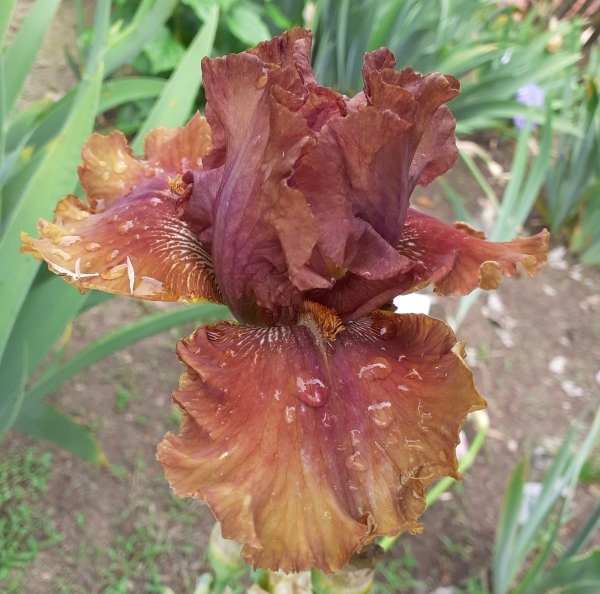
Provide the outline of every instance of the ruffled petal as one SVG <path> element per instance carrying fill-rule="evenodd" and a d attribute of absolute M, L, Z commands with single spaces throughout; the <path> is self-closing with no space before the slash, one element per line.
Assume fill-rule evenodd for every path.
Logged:
<path fill-rule="evenodd" d="M 545 230 L 532 237 L 517 238 L 509 242 L 491 242 L 486 240 L 484 234 L 463 223 L 447 224 L 435 218 L 409 208 L 402 235 L 397 248 L 400 255 L 409 260 L 412 265 L 408 272 L 385 279 L 374 279 L 349 273 L 343 276 L 332 289 L 309 291 L 306 297 L 335 310 L 343 320 L 352 320 L 361 317 L 393 300 L 398 295 L 411 292 L 431 283 L 435 286 L 435 292 L 441 295 L 466 295 L 478 287 L 486 290 L 497 289 L 503 276 L 512 276 L 518 272 L 520 264 L 530 277 L 536 275 L 546 263 L 549 235 Z"/>
<path fill-rule="evenodd" d="M 214 279 L 210 254 L 191 225 L 183 220 L 179 200 L 185 189 L 180 176 L 192 162 L 197 166 L 210 145 L 209 130 L 204 119 L 197 115 L 183 128 L 174 130 L 158 129 L 150 132 L 145 139 L 146 159 L 134 158 L 123 135 L 117 132 L 105 137 L 97 134 L 92 135 L 82 151 L 84 164 L 80 169 L 80 180 L 89 200 L 90 206 L 71 194 L 57 204 L 54 223 L 41 219 L 38 223 L 39 240 L 22 233 L 22 250 L 46 261 L 51 269 L 83 292 L 91 288 L 146 299 L 168 301 L 197 301 L 201 299 L 217 302 L 223 302 Z"/>
<path fill-rule="evenodd" d="M 319 286 L 327 286 L 329 281 L 310 273 L 305 266 L 310 259 L 317 236 L 314 219 L 304 197 L 286 183 L 298 159 L 314 142 L 313 134 L 302 116 L 288 107 L 306 100 L 307 92 L 293 63 L 294 42 L 308 38 L 308 31 L 297 30 L 260 45 L 251 52 L 203 61 L 204 84 L 210 109 L 210 122 L 218 131 L 216 136 L 226 142 L 226 154 L 208 156 L 208 162 L 214 167 L 224 158 L 221 181 L 214 203 L 213 251 L 216 275 L 226 300 L 236 317 L 247 322 L 265 324 L 263 309 L 270 311 L 269 322 L 277 322 L 281 309 L 300 304 L 300 287 L 317 282 Z M 190 207 L 197 201 L 196 192 L 204 192 L 200 184 L 194 183 Z"/>
<path fill-rule="evenodd" d="M 253 328 L 225 323 L 202 327 L 178 345 L 178 355 L 187 368 L 173 397 L 184 413 L 180 436 L 168 434 L 159 446 L 158 457 L 176 494 L 204 499 L 222 524 L 223 536 L 244 543 L 242 555 L 250 563 L 275 570 L 298 571 L 313 566 L 325 572 L 341 568 L 352 554 L 378 535 L 421 530 L 416 518 L 425 508 L 425 489 L 438 477 L 448 475 L 458 478 L 455 450 L 467 413 L 485 406 L 473 385 L 471 373 L 463 361 L 462 348 L 447 325 L 422 315 L 399 316 L 382 311 L 344 326 L 332 311 L 305 301 L 297 326 Z"/>
<path fill-rule="evenodd" d="M 509 242 L 487 242 L 483 233 L 475 230 L 465 223 L 457 223 L 453 226 L 409 208 L 407 219 L 398 249 L 401 254 L 420 265 L 422 272 L 414 278 L 413 284 L 409 290 L 423 283 L 431 283 L 435 285 L 435 292 L 441 295 L 466 295 L 478 287 L 486 290 L 495 289 L 499 286 L 502 276 L 511 276 L 517 273 L 519 263 L 530 277 L 536 275 L 546 262 L 548 249 L 549 233 L 545 230 L 532 237 L 517 238 Z"/>

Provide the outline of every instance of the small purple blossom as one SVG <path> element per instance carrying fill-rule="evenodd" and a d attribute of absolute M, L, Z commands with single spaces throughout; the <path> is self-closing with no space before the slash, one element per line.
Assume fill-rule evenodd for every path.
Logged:
<path fill-rule="evenodd" d="M 538 107 L 538 108 L 543 106 L 545 98 L 545 91 L 538 85 L 534 83 L 529 83 L 517 89 L 516 100 L 517 102 L 527 106 Z M 513 119 L 515 126 L 521 130 L 525 127 L 526 118 L 522 116 L 518 116 Z M 538 125 L 532 122 L 530 127 L 534 128 Z"/>

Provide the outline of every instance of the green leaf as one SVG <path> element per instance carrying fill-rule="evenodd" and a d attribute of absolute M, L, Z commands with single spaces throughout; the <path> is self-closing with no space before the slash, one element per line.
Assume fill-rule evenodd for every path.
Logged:
<path fill-rule="evenodd" d="M 72 357 L 62 365 L 48 374 L 44 374 L 27 392 L 22 410 L 27 409 L 46 395 L 55 390 L 65 381 L 84 369 L 103 358 L 140 340 L 171 328 L 193 321 L 201 324 L 223 319 L 227 316 L 228 311 L 226 307 L 220 305 L 203 303 L 198 305 L 184 306 L 173 311 L 160 313 L 145 317 L 137 322 L 123 327 L 99 339 Z"/>
<path fill-rule="evenodd" d="M 444 193 L 450 202 L 454 210 L 455 219 L 458 221 L 462 221 L 472 225 L 473 221 L 472 218 L 465 208 L 461 198 L 446 181 L 443 177 L 437 179 L 437 181 L 441 187 Z"/>
<path fill-rule="evenodd" d="M 185 52 L 184 46 L 172 36 L 170 31 L 166 26 L 162 26 L 159 30 L 153 40 L 144 47 L 143 53 L 148 60 L 150 65 L 150 74 L 156 74 L 171 71 L 176 68 Z"/>
<path fill-rule="evenodd" d="M 216 6 L 217 10 L 219 7 L 219 0 L 181 0 L 183 4 L 188 5 L 194 12 L 199 19 L 203 22 L 205 22 L 211 18 L 212 12 Z"/>
<path fill-rule="evenodd" d="M 525 461 L 521 460 L 517 465 L 511 475 L 506 491 L 498 525 L 494 548 L 493 559 L 494 566 L 493 579 L 493 594 L 506 594 L 523 560 L 515 559 L 514 552 L 515 541 L 518 528 L 518 522 L 523 496 L 523 490 L 525 471 Z"/>
<path fill-rule="evenodd" d="M 79 161 L 80 149 L 93 127 L 94 117 L 97 111 L 98 99 L 102 78 L 102 68 L 99 68 L 88 81 L 82 83 L 79 96 L 75 103 L 74 108 L 59 137 L 43 149 L 41 161 L 38 168 L 33 173 L 7 224 L 5 231 L 0 241 L 0 260 L 3 264 L 0 273 L 0 293 L 2 297 L 3 305 L 0 309 L 0 359 L 4 352 L 10 333 L 40 264 L 30 256 L 26 257 L 19 255 L 21 242 L 20 231 L 34 233 L 36 220 L 41 216 L 49 218 L 56 203 L 74 188 L 77 177 L 75 164 Z"/>
<path fill-rule="evenodd" d="M 10 346 L 0 361 L 0 380 L 2 387 L 0 394 L 0 418 L 5 418 L 14 408 L 14 404 L 25 392 L 24 387 L 27 380 L 62 334 L 67 324 L 71 321 L 88 298 L 82 295 L 61 278 L 49 272 L 45 266 L 40 269 L 33 285 L 28 293 L 13 327 L 9 342 Z M 48 315 L 48 303 L 52 303 L 52 313 Z"/>
<path fill-rule="evenodd" d="M 46 31 L 52 20 L 60 4 L 60 0 L 37 0 L 23 22 L 18 32 L 12 40 L 9 47 L 2 54 L 2 60 L 4 68 L 5 88 L 5 95 L 6 99 L 5 110 L 6 114 L 10 113 L 27 77 L 32 69 L 38 52 L 41 47 Z"/>
<path fill-rule="evenodd" d="M 15 5 L 16 5 L 16 0 L 4 0 L 0 5 L 0 49 L 4 47 L 4 43 L 7 31 L 8 31 L 13 14 Z"/>
<path fill-rule="evenodd" d="M 137 153 L 141 153 L 143 137 L 151 129 L 158 126 L 175 127 L 183 125 L 189 117 L 202 81 L 202 73 L 199 66 L 201 58 L 211 53 L 215 36 L 219 14 L 217 6 L 213 6 L 212 12 L 188 48 L 177 70 L 173 73 L 132 143 L 133 150 Z"/>
<path fill-rule="evenodd" d="M 173 11 L 177 0 L 155 0 L 151 10 L 147 9 L 151 1 L 147 1 L 141 3 L 136 14 L 127 29 L 126 34 L 121 37 L 118 42 L 111 46 L 105 54 L 105 70 L 107 77 L 121 66 L 130 62 L 137 56 L 148 43 L 152 41 L 157 32 L 165 23 Z"/>
<path fill-rule="evenodd" d="M 557 564 L 547 572 L 539 586 L 535 588 L 535 592 L 541 594 L 597 594 L 600 590 L 600 549 L 596 548 L 584 555 L 576 557 L 572 557 L 565 561 Z"/>
<path fill-rule="evenodd" d="M 241 3 L 234 6 L 230 12 L 225 17 L 228 28 L 232 35 L 246 45 L 253 46 L 260 42 L 271 38 L 271 34 L 267 26 L 261 18 L 257 11 L 249 4 Z"/>
<path fill-rule="evenodd" d="M 22 408 L 14 426 L 15 429 L 35 439 L 41 439 L 57 445 L 94 464 L 103 465 L 107 464 L 106 456 L 90 430 L 74 421 L 74 420 L 46 404 L 40 403 L 36 407 Z"/>

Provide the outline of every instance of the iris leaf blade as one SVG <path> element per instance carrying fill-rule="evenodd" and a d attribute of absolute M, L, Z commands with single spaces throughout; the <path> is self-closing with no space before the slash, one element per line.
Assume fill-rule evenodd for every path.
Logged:
<path fill-rule="evenodd" d="M 6 103 L 5 110 L 8 115 L 21 91 L 25 81 L 33 66 L 38 52 L 41 47 L 46 31 L 52 20 L 60 4 L 60 0 L 37 0 L 26 17 L 17 33 L 6 50 L 1 54 L 4 67 Z"/>
<path fill-rule="evenodd" d="M 90 462 L 100 465 L 106 465 L 106 457 L 99 444 L 90 430 L 54 408 L 42 403 L 35 407 L 23 407 L 13 427 L 18 431 L 36 439 L 41 439 L 57 445 Z"/>
<path fill-rule="evenodd" d="M 210 10 L 210 15 L 188 48 L 179 66 L 173 73 L 140 129 L 132 145 L 133 150 L 137 153 L 141 152 L 143 138 L 148 131 L 157 126 L 175 127 L 183 125 L 188 119 L 197 93 L 202 81 L 202 74 L 199 65 L 201 58 L 209 54 L 213 46 L 219 15 L 218 6 L 214 5 Z"/>
<path fill-rule="evenodd" d="M 228 309 L 220 305 L 203 303 L 198 305 L 185 306 L 169 312 L 163 312 L 145 317 L 136 322 L 120 328 L 96 341 L 72 357 L 61 366 L 44 376 L 29 389 L 25 397 L 25 403 L 28 407 L 31 402 L 42 398 L 47 394 L 55 390 L 65 381 L 89 366 L 112 353 L 122 349 L 142 339 L 182 324 L 194 321 L 202 323 L 212 322 L 226 317 Z"/>

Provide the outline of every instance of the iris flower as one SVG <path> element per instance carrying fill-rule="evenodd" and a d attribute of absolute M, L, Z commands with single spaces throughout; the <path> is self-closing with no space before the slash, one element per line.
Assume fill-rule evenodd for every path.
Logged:
<path fill-rule="evenodd" d="M 143 158 L 134 157 L 123 134 L 92 135 L 84 147 L 79 175 L 88 203 L 69 195 L 57 205 L 54 222 L 39 221 L 39 240 L 23 234 L 24 250 L 47 261 L 50 268 L 83 292 L 95 289 L 152 300 L 226 303 L 237 320 L 202 326 L 178 343 L 177 354 L 186 369 L 172 398 L 184 414 L 179 436 L 168 433 L 157 449 L 167 479 L 178 496 L 204 499 L 221 524 L 224 537 L 242 542 L 245 561 L 269 569 L 334 571 L 377 536 L 420 531 L 427 487 L 442 475 L 459 478 L 455 448 L 468 413 L 486 406 L 464 361 L 464 348 L 446 324 L 423 315 L 397 315 L 388 311 L 392 298 L 432 284 L 439 295 L 465 295 L 477 287 L 492 289 L 521 266 L 534 276 L 547 258 L 547 233 L 494 244 L 464 223 L 448 225 L 409 207 L 409 198 L 417 184 L 425 185 L 451 168 L 457 156 L 454 134 L 455 120 L 445 104 L 459 94 L 459 82 L 451 76 L 395 70 L 395 56 L 385 48 L 366 54 L 363 68 L 364 90 L 351 99 L 317 83 L 310 64 L 311 33 L 296 28 L 243 53 L 201 62 L 207 101 L 205 117 L 196 114 L 182 129 L 154 129 L 145 138 Z"/>

